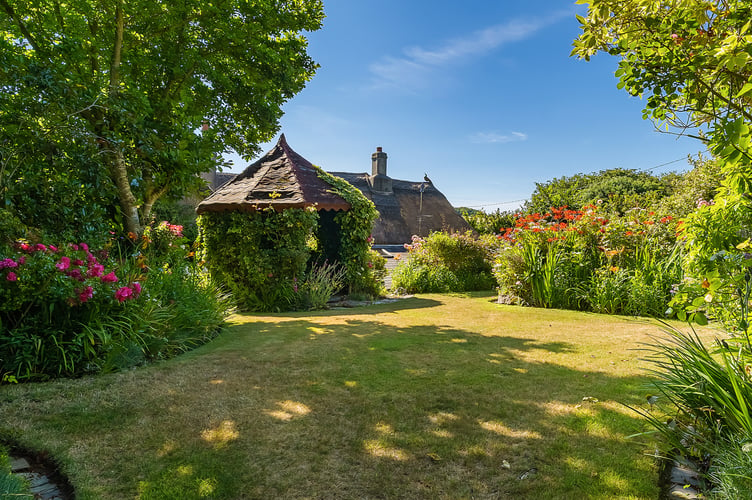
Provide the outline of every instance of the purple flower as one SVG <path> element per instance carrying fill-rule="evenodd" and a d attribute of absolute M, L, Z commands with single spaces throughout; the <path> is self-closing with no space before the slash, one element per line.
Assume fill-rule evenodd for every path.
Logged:
<path fill-rule="evenodd" d="M 17 275 L 13 272 L 12 271 L 7 274 L 6 279 L 9 281 L 17 281 Z"/>
<path fill-rule="evenodd" d="M 67 270 L 70 266 L 70 258 L 66 256 L 62 256 L 60 260 L 55 266 L 58 270 L 62 271 Z"/>
<path fill-rule="evenodd" d="M 72 269 L 66 273 L 67 275 L 68 276 L 78 281 L 82 282 L 86 279 L 83 275 L 80 269 Z"/>
<path fill-rule="evenodd" d="M 0 260 L 0 269 L 7 268 L 16 268 L 18 265 L 14 260 L 10 258 L 5 258 L 7 259 Z"/>

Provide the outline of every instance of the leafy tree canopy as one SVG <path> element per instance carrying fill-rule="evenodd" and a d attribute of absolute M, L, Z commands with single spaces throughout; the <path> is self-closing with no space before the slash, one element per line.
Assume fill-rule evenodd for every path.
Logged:
<path fill-rule="evenodd" d="M 282 104 L 302 89 L 317 67 L 306 52 L 307 42 L 301 32 L 319 29 L 324 15 L 321 0 L 283 0 L 198 2 L 194 0 L 79 0 L 75 2 L 14 0 L 0 0 L 0 145 L 6 164 L 27 164 L 29 157 L 43 154 L 28 138 L 43 137 L 45 144 L 65 148 L 75 141 L 81 150 L 90 149 L 92 157 L 114 186 L 126 230 L 138 232 L 156 200 L 173 190 L 180 192 L 197 183 L 196 174 L 214 168 L 220 154 L 233 149 L 248 158 L 257 152 L 258 144 L 270 139 L 277 130 Z M 77 162 L 71 161 L 67 168 L 74 169 Z"/>
<path fill-rule="evenodd" d="M 566 206 L 572 209 L 579 209 L 588 204 L 599 204 L 608 210 L 621 213 L 637 206 L 645 208 L 667 194 L 669 185 L 663 177 L 658 177 L 649 173 L 628 169 L 611 169 L 593 173 L 585 174 L 581 173 L 550 180 L 544 183 L 536 183 L 536 188 L 524 210 L 528 212 L 546 212 L 552 207 Z"/>

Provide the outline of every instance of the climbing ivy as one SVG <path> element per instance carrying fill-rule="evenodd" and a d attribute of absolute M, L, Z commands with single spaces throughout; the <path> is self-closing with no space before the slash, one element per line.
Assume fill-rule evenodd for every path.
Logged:
<path fill-rule="evenodd" d="M 371 251 L 372 238 L 371 233 L 374 221 L 378 218 L 379 214 L 372 201 L 365 197 L 362 192 L 343 179 L 330 174 L 317 166 L 315 166 L 318 176 L 332 187 L 332 191 L 341 197 L 352 206 L 349 210 L 338 213 L 334 220 L 339 225 L 341 234 L 339 255 L 341 264 L 346 268 L 346 280 L 351 293 L 363 294 L 371 296 L 378 296 L 382 291 L 383 286 L 377 271 L 381 266 L 374 262 L 377 257 Z"/>
<path fill-rule="evenodd" d="M 199 216 L 198 220 L 200 245 L 198 258 L 204 263 L 214 277 L 229 289 L 241 309 L 255 311 L 279 311 L 289 309 L 288 295 L 297 282 L 303 279 L 311 251 L 307 243 L 315 232 L 319 216 L 314 207 L 288 209 L 278 212 L 271 207 L 249 212 L 209 213 Z"/>

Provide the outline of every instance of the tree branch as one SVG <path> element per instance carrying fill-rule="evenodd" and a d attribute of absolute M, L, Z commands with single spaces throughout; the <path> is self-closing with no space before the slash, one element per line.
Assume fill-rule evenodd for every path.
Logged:
<path fill-rule="evenodd" d="M 35 51 L 41 54 L 47 54 L 37 43 L 35 39 L 31 34 L 27 28 L 25 24 L 16 14 L 13 8 L 8 4 L 7 0 L 0 0 L 0 6 L 13 20 L 19 28 L 21 32 Z"/>

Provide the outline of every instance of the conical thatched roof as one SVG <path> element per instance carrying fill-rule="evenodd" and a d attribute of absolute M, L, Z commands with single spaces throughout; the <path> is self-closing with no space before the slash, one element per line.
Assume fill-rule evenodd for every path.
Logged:
<path fill-rule="evenodd" d="M 270 206 L 277 210 L 315 206 L 320 210 L 350 210 L 350 204 L 333 192 L 332 187 L 317 176 L 316 170 L 311 163 L 299 155 L 289 147 L 283 133 L 275 147 L 233 179 L 225 184 L 200 203 L 195 211 L 199 214 L 210 212 L 233 211 L 252 211 Z"/>

